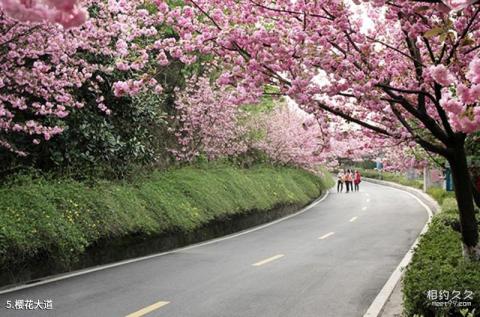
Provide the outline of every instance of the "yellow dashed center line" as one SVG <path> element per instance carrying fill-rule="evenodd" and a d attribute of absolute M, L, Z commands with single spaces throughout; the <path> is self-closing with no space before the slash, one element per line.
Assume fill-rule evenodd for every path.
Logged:
<path fill-rule="evenodd" d="M 348 221 L 353 222 L 355 221 L 359 218 L 357 216 L 352 218 Z"/>
<path fill-rule="evenodd" d="M 328 233 L 318 238 L 318 239 L 322 240 L 327 238 L 335 234 L 334 232 L 329 232 L 331 233 Z"/>
<path fill-rule="evenodd" d="M 145 315 L 166 305 L 170 303 L 171 302 L 165 301 L 160 301 L 158 302 L 153 304 L 142 309 L 132 313 L 126 316 L 127 317 L 140 317 Z"/>
<path fill-rule="evenodd" d="M 257 262 L 253 264 L 251 265 L 253 266 L 260 266 L 276 260 L 281 258 L 284 257 L 284 254 L 280 254 L 273 256 L 264 260 Z"/>

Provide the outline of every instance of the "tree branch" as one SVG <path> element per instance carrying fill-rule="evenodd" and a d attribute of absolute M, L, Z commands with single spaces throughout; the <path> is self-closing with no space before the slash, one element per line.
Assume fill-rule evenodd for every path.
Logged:
<path fill-rule="evenodd" d="M 465 37 L 468 33 L 480 11 L 480 7 L 478 7 L 472 17 L 467 26 L 462 33 L 461 36 L 460 36 L 452 47 L 446 61 L 447 66 L 450 62 L 450 61 L 455 53 L 456 49 L 457 49 L 461 42 Z"/>
<path fill-rule="evenodd" d="M 330 107 L 319 101 L 317 101 L 317 106 L 321 109 L 340 117 L 348 121 L 350 121 L 368 129 L 383 135 L 391 137 L 393 136 L 391 133 L 384 129 L 380 127 L 374 126 L 361 120 L 347 114 L 339 110 L 333 109 L 335 108 Z"/>
<path fill-rule="evenodd" d="M 426 113 L 422 113 L 417 111 L 413 105 L 412 105 L 402 96 L 397 95 L 390 90 L 383 88 L 383 91 L 393 99 L 397 103 L 401 104 L 404 109 L 424 124 L 427 129 L 438 139 L 445 144 L 449 144 L 449 138 L 442 129 L 438 126 L 437 122 Z"/>
<path fill-rule="evenodd" d="M 412 136 L 420 146 L 422 146 L 425 150 L 441 155 L 446 156 L 447 154 L 447 150 L 437 145 L 431 143 L 423 139 L 415 133 L 414 129 L 411 126 L 402 115 L 400 111 L 395 107 L 394 103 L 391 103 L 390 105 L 393 113 L 405 128 L 409 131 Z"/>

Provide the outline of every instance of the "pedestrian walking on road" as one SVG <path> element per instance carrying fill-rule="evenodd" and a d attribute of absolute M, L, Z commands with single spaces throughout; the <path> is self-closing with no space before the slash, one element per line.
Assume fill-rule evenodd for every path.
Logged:
<path fill-rule="evenodd" d="M 348 193 L 350 190 L 353 191 L 353 176 L 351 170 L 348 169 L 346 173 L 345 172 L 345 176 L 346 192 Z"/>
<path fill-rule="evenodd" d="M 354 174 L 354 179 L 355 191 L 359 191 L 359 185 L 361 181 L 361 176 L 359 171 L 357 169 Z"/>
<path fill-rule="evenodd" d="M 337 193 L 343 191 L 344 177 L 344 172 L 345 171 L 341 170 L 338 172 L 337 179 Z"/>

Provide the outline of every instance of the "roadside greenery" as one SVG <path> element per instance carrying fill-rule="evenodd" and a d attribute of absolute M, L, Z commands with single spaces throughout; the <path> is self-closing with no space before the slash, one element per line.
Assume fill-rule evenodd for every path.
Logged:
<path fill-rule="evenodd" d="M 427 233 L 423 235 L 415 251 L 412 261 L 406 269 L 403 281 L 404 305 L 404 312 L 406 316 L 413 316 L 417 314 L 428 316 L 475 316 L 474 313 L 467 315 L 465 308 L 471 313 L 472 309 L 478 310 L 480 306 L 480 263 L 463 258 L 461 237 L 458 231 L 454 230 L 454 226 L 458 223 L 458 212 L 455 199 L 451 198 L 444 198 L 442 206 L 442 212 L 434 217 Z M 434 300 L 428 299 L 428 294 L 433 291 L 438 294 L 442 291 L 449 292 L 450 300 L 459 291 L 461 295 L 460 302 L 469 292 L 473 292 L 473 299 L 464 300 L 471 303 L 471 307 L 433 307 Z"/>
<path fill-rule="evenodd" d="M 75 262 L 78 256 L 97 241 L 104 239 L 114 239 L 136 235 L 154 236 L 166 233 L 192 231 L 217 219 L 253 211 L 267 211 L 279 205 L 304 205 L 318 197 L 321 192 L 332 186 L 332 180 L 325 171 L 322 177 L 294 168 L 256 165 L 247 170 L 227 165 L 206 163 L 200 165 L 154 172 L 147 177 L 140 177 L 131 183 L 102 181 L 90 186 L 74 180 L 44 179 L 34 179 L 30 176 L 16 177 L 15 183 L 0 189 L 0 266 L 5 269 L 38 257 L 48 257 L 66 267 Z"/>
<path fill-rule="evenodd" d="M 360 170 L 360 172 L 363 177 L 367 177 L 381 180 L 390 181 L 419 189 L 423 189 L 423 181 L 420 179 L 407 179 L 403 174 L 390 172 L 371 170 Z"/>
<path fill-rule="evenodd" d="M 441 188 L 437 187 L 432 187 L 427 190 L 428 194 L 437 201 L 440 206 L 442 206 L 442 211 L 443 209 L 443 204 L 446 199 L 448 199 L 448 204 L 452 204 L 452 198 L 455 203 L 455 207 L 456 205 L 456 201 L 454 201 L 455 196 L 455 192 L 448 192 Z"/>

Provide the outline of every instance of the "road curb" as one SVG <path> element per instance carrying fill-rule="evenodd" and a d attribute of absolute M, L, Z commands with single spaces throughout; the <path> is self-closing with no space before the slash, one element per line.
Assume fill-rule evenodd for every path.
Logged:
<path fill-rule="evenodd" d="M 428 229 L 433 215 L 439 212 L 440 207 L 436 201 L 428 195 L 417 189 L 387 181 L 367 178 L 362 178 L 366 181 L 377 185 L 390 187 L 393 189 L 405 192 L 414 198 L 424 207 L 428 214 L 428 220 L 417 238 L 409 250 L 387 281 L 368 309 L 362 317 L 376 317 L 380 316 L 388 300 L 391 296 L 396 286 L 401 280 L 403 274 L 402 271 L 411 261 L 414 251 L 419 242 L 420 238 Z"/>
<path fill-rule="evenodd" d="M 372 183 L 386 186 L 398 189 L 412 194 L 419 199 L 428 206 L 431 210 L 433 214 L 437 214 L 440 210 L 440 207 L 436 200 L 435 201 L 432 197 L 421 190 L 411 187 L 402 185 L 392 182 L 376 179 L 363 177 L 363 180 Z"/>

